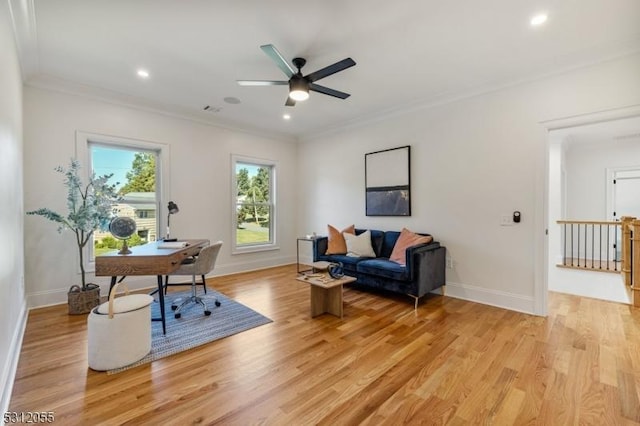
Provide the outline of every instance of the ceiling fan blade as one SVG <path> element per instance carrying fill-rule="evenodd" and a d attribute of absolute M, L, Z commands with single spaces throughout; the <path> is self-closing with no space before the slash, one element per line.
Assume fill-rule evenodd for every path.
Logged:
<path fill-rule="evenodd" d="M 277 49 L 272 44 L 265 45 L 259 46 L 276 64 L 289 78 L 295 74 L 296 72 L 292 67 L 283 57 Z"/>
<path fill-rule="evenodd" d="M 266 86 L 285 85 L 289 85 L 288 81 L 276 81 L 256 80 L 237 80 L 237 83 L 241 86 Z"/>
<path fill-rule="evenodd" d="M 295 106 L 296 102 L 296 101 L 289 97 L 287 97 L 287 102 L 286 100 L 285 106 Z"/>
<path fill-rule="evenodd" d="M 312 83 L 316 81 L 338 72 L 353 66 L 356 65 L 355 61 L 351 58 L 347 58 L 343 60 L 316 71 L 304 77 L 306 80 Z"/>
<path fill-rule="evenodd" d="M 350 95 L 350 94 L 332 89 L 327 87 L 312 83 L 312 84 L 309 85 L 309 90 L 310 90 L 332 96 L 342 99 L 347 99 Z"/>

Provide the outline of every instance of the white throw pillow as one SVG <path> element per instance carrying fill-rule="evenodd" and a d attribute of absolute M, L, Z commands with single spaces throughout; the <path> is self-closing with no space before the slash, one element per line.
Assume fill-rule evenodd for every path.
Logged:
<path fill-rule="evenodd" d="M 345 240 L 347 248 L 347 256 L 356 257 L 374 257 L 375 259 L 376 255 L 371 245 L 371 234 L 369 230 L 368 230 L 357 236 L 356 235 L 345 233 L 343 233 Z"/>

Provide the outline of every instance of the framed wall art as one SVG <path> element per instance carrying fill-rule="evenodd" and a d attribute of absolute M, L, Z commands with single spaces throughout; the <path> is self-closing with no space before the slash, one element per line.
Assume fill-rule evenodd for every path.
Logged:
<path fill-rule="evenodd" d="M 410 145 L 365 154 L 365 179 L 366 201 L 366 216 L 411 216 L 410 183 Z"/>

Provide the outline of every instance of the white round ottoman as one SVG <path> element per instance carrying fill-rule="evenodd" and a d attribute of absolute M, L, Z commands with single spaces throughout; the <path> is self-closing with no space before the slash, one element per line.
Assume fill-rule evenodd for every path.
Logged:
<path fill-rule="evenodd" d="M 143 358 L 151 351 L 151 317 L 150 306 L 154 299 L 150 295 L 142 294 L 129 295 L 127 290 L 126 295 L 115 298 L 115 291 L 119 284 L 113 287 L 109 297 L 109 301 L 92 310 L 88 317 L 88 364 L 91 369 L 99 371 L 111 370 L 129 365 Z"/>

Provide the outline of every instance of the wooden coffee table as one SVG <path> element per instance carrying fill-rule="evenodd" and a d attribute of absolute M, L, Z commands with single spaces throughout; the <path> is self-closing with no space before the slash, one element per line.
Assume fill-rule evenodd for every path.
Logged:
<path fill-rule="evenodd" d="M 310 309 L 311 317 L 315 317 L 324 313 L 328 313 L 343 318 L 343 285 L 350 283 L 355 282 L 357 278 L 347 276 L 337 279 L 333 279 L 326 273 L 319 273 L 317 274 L 305 274 L 296 278 L 297 280 L 310 284 Z"/>

